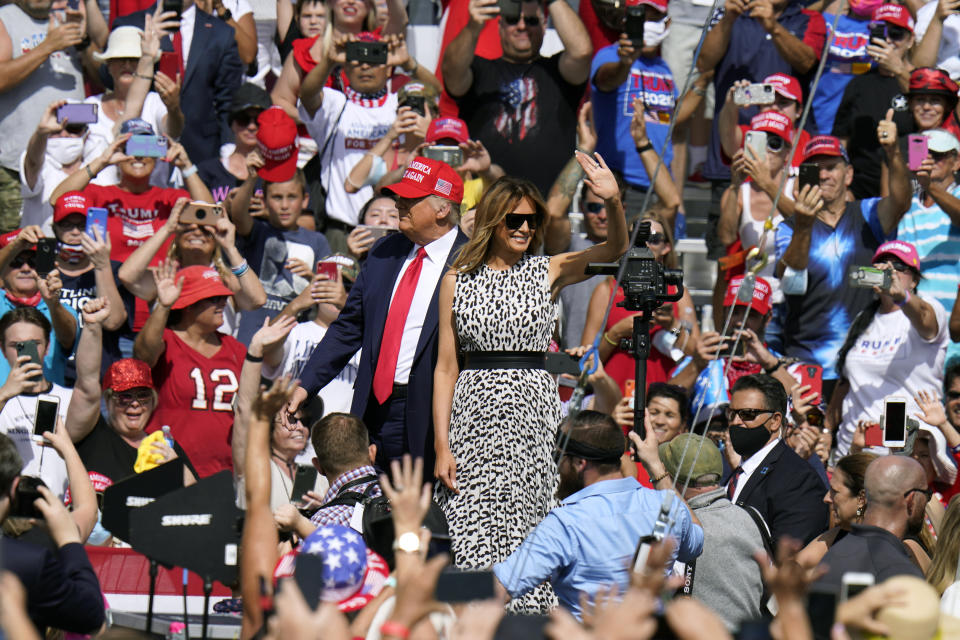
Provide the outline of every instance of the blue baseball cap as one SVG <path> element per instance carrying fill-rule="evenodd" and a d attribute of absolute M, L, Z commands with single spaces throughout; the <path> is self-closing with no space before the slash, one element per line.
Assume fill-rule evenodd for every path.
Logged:
<path fill-rule="evenodd" d="M 120 133 L 124 134 L 155 135 L 155 132 L 151 124 L 140 118 L 135 118 L 124 121 L 121 126 Z"/>

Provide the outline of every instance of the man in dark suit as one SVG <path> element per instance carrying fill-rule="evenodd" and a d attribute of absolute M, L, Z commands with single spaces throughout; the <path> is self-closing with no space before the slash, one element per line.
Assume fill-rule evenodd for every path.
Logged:
<path fill-rule="evenodd" d="M 301 374 L 301 384 L 290 403 L 294 409 L 309 396 L 313 396 L 340 372 L 355 352 L 362 347 L 361 357 L 354 388 L 352 414 L 362 418 L 370 431 L 371 442 L 377 445 L 377 464 L 384 470 L 389 461 L 406 453 L 425 458 L 424 469 L 433 469 L 432 416 L 433 376 L 437 355 L 439 282 L 466 239 L 457 226 L 459 206 L 463 196 L 463 181 L 446 163 L 417 156 L 409 165 L 400 182 L 386 188 L 397 195 L 400 233 L 387 236 L 372 247 L 344 307 L 314 351 Z"/>
<path fill-rule="evenodd" d="M 39 489 L 42 497 L 34 502 L 42 514 L 56 547 L 56 551 L 20 540 L 3 538 L 2 568 L 17 576 L 23 585 L 27 595 L 27 611 L 34 624 L 41 632 L 48 626 L 82 634 L 94 633 L 103 625 L 105 615 L 100 585 L 85 552 L 78 528 L 67 509 L 49 489 L 42 485 Z M 24 464 L 12 440 L 0 433 L 0 522 L 6 519 L 11 509 L 11 503 L 21 480 L 20 472 Z"/>
<path fill-rule="evenodd" d="M 184 0 L 179 30 L 162 38 L 161 50 L 175 53 L 181 70 L 180 104 L 185 120 L 181 141 L 191 159 L 196 163 L 212 158 L 218 158 L 220 145 L 233 142 L 233 135 L 228 122 L 233 92 L 241 85 L 243 67 L 237 48 L 234 29 L 221 19 L 203 11 L 190 0 Z M 156 3 L 149 8 L 117 19 L 113 26 L 135 26 L 143 30 L 147 13 L 155 16 L 156 8 Z"/>
<path fill-rule="evenodd" d="M 780 437 L 787 409 L 787 396 L 782 384 L 770 375 L 756 374 L 739 378 L 733 385 L 728 415 L 730 440 L 734 450 L 740 457 L 740 463 L 734 470 L 727 485 L 728 497 L 739 506 L 749 505 L 756 508 L 768 524 L 774 545 L 784 534 L 805 544 L 828 528 L 828 510 L 823 501 L 827 488 L 809 463 L 796 454 Z"/>

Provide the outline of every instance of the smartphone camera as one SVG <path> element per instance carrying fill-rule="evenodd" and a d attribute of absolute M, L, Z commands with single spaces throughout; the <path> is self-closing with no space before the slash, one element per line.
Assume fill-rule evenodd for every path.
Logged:
<path fill-rule="evenodd" d="M 43 519 L 43 514 L 36 507 L 34 502 L 42 496 L 38 489 L 39 486 L 47 487 L 41 478 L 30 476 L 21 476 L 11 504 L 10 516 L 13 517 Z"/>

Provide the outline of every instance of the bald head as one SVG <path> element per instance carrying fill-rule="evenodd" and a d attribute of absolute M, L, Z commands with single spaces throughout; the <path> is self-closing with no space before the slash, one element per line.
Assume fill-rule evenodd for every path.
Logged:
<path fill-rule="evenodd" d="M 869 508 L 893 509 L 904 502 L 904 493 L 912 489 L 927 487 L 926 477 L 923 467 L 915 460 L 906 456 L 887 455 L 876 459 L 867 467 L 864 478 L 864 484 Z"/>

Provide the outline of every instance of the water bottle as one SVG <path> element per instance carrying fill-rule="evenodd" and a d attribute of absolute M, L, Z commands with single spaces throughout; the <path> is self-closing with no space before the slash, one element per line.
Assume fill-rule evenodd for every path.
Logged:
<path fill-rule="evenodd" d="M 713 304 L 705 304 L 702 306 L 701 317 L 701 332 L 711 332 L 715 331 L 715 326 L 713 316 Z"/>
<path fill-rule="evenodd" d="M 172 448 L 174 448 L 174 440 L 172 437 L 170 427 L 167 425 L 163 425 L 162 430 L 163 436 L 167 444 Z"/>

